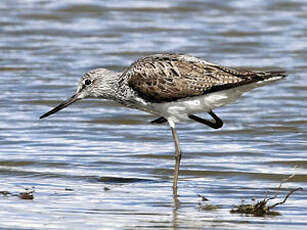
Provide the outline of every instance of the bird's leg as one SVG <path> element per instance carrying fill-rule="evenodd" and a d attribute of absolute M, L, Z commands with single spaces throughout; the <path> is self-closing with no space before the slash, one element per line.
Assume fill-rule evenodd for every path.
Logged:
<path fill-rule="evenodd" d="M 216 122 L 212 122 L 199 117 L 192 114 L 188 115 L 189 118 L 195 121 L 199 122 L 208 126 L 214 129 L 218 129 L 222 127 L 223 126 L 223 122 L 213 111 L 209 111 L 211 112 L 208 112 L 215 121 Z"/>
<path fill-rule="evenodd" d="M 150 122 L 152 124 L 159 124 L 167 122 L 167 121 L 164 117 L 160 117 Z"/>
<path fill-rule="evenodd" d="M 172 133 L 175 145 L 175 153 L 176 151 L 175 158 L 176 162 L 175 163 L 174 177 L 173 182 L 173 193 L 174 197 L 177 197 L 177 185 L 179 170 L 180 163 L 181 157 L 181 150 L 180 148 L 178 136 L 176 132 L 175 125 L 170 124 L 171 126 Z"/>

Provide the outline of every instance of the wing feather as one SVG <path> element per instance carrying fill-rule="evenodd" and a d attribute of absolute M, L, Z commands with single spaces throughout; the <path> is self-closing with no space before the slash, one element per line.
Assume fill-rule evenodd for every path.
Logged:
<path fill-rule="evenodd" d="M 142 58 L 133 63 L 124 73 L 128 79 L 128 85 L 141 97 L 152 102 L 169 102 L 188 97 L 199 96 L 205 94 L 242 85 L 262 80 L 264 79 L 265 74 L 258 74 L 257 72 L 247 71 L 242 71 L 232 68 L 217 65 L 191 56 L 174 54 L 159 54 L 157 55 L 153 55 Z"/>

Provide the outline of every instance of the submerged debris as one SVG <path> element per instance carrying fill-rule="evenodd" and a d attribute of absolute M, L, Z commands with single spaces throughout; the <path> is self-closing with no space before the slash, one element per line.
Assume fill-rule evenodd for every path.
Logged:
<path fill-rule="evenodd" d="M 19 193 L 18 197 L 21 199 L 32 200 L 34 199 L 33 192 L 35 191 L 31 191 L 29 192 L 25 192 Z"/>
<path fill-rule="evenodd" d="M 243 204 L 244 201 L 239 205 L 231 209 L 230 213 L 237 213 L 250 215 L 257 216 L 268 216 L 266 215 L 274 216 L 281 215 L 280 213 L 272 210 L 273 209 L 277 206 L 285 203 L 290 196 L 295 192 L 300 190 L 304 190 L 301 187 L 290 190 L 282 201 L 281 201 L 269 206 L 267 206 L 268 201 L 278 198 L 277 197 L 281 188 L 282 184 L 286 182 L 290 179 L 294 177 L 294 174 L 281 181 L 274 196 L 272 197 L 262 199 L 264 200 L 259 201 L 254 204 Z M 253 202 L 256 199 L 252 199 Z"/>
<path fill-rule="evenodd" d="M 276 198 L 276 194 L 274 197 L 264 198 L 263 200 L 259 201 L 254 204 L 241 204 L 237 206 L 236 206 L 229 212 L 233 213 L 236 213 L 247 214 L 255 216 L 264 216 L 268 215 L 275 216 L 280 215 L 280 213 L 275 211 L 272 211 L 272 209 L 279 205 L 284 204 L 291 194 L 299 190 L 304 190 L 301 188 L 297 188 L 288 192 L 288 193 L 282 201 L 269 206 L 267 206 L 268 201 Z"/>
<path fill-rule="evenodd" d="M 206 197 L 199 194 L 198 196 L 201 198 L 201 201 L 208 201 L 210 200 L 206 198 Z"/>
<path fill-rule="evenodd" d="M 1 195 L 6 196 L 11 195 L 11 193 L 7 191 L 0 191 L 0 193 Z"/>
<path fill-rule="evenodd" d="M 107 191 L 112 190 L 110 188 L 105 186 L 104 189 L 104 191 Z"/>
<path fill-rule="evenodd" d="M 203 210 L 212 211 L 210 210 L 215 210 L 217 209 L 221 207 L 217 205 L 213 205 L 207 202 L 208 201 L 210 200 L 205 197 L 199 194 L 198 196 L 202 199 L 201 200 L 199 203 L 200 209 Z"/>
<path fill-rule="evenodd" d="M 0 195 L 7 196 L 16 196 L 20 198 L 20 199 L 33 200 L 34 198 L 34 194 L 33 196 L 34 190 L 24 189 L 27 191 L 18 193 L 14 193 L 7 191 L 0 191 Z"/>

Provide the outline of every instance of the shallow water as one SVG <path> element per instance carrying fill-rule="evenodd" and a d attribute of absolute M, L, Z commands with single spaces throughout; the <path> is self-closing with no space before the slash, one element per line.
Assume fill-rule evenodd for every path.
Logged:
<path fill-rule="evenodd" d="M 261 199 L 274 193 L 281 180 L 294 173 L 295 177 L 283 185 L 280 198 L 293 188 L 302 187 L 306 190 L 307 180 L 307 122 L 306 115 L 307 85 L 306 81 L 307 59 L 307 3 L 303 1 L 220 1 L 120 1 L 93 1 L 3 0 L 0 5 L 0 136 L 0 190 L 12 192 L 9 196 L 0 195 L 0 229 L 7 229 L 307 229 L 307 191 L 299 191 L 293 194 L 285 204 L 275 209 L 283 215 L 274 217 L 255 217 L 230 214 L 229 210 L 243 199 L 247 202 L 252 198 Z M 174 163 L 174 149 L 170 129 L 165 125 L 150 125 L 149 121 L 156 118 L 142 112 L 124 108 L 112 102 L 100 100 L 87 100 L 74 105 L 45 120 L 38 120 L 39 116 L 73 94 L 80 76 L 89 69 L 100 67 L 121 71 L 138 57 L 159 52 L 173 52 L 190 54 L 225 65 L 251 68 L 255 70 L 287 69 L 289 78 L 272 85 L 254 90 L 235 103 L 214 111 L 224 120 L 225 126 L 219 130 L 212 130 L 196 123 L 184 123 L 177 126 L 183 151 L 178 200 L 173 199 L 171 186 Z M 210 204 L 219 206 L 214 210 L 201 209 L 199 194 L 208 198 Z M 22 200 L 15 195 L 27 189 L 34 190 L 34 200 Z"/>

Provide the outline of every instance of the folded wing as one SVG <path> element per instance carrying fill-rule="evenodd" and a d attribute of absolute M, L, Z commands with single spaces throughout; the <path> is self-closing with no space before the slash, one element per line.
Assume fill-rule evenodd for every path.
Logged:
<path fill-rule="evenodd" d="M 285 72 L 255 72 L 235 69 L 222 66 L 211 63 L 205 61 L 191 56 L 174 54 L 158 54 L 142 58 L 133 63 L 124 73 L 128 79 L 128 83 L 131 88 L 138 93 L 139 96 L 151 102 L 169 102 L 188 97 L 198 96 L 252 83 L 281 78 L 285 76 Z"/>

